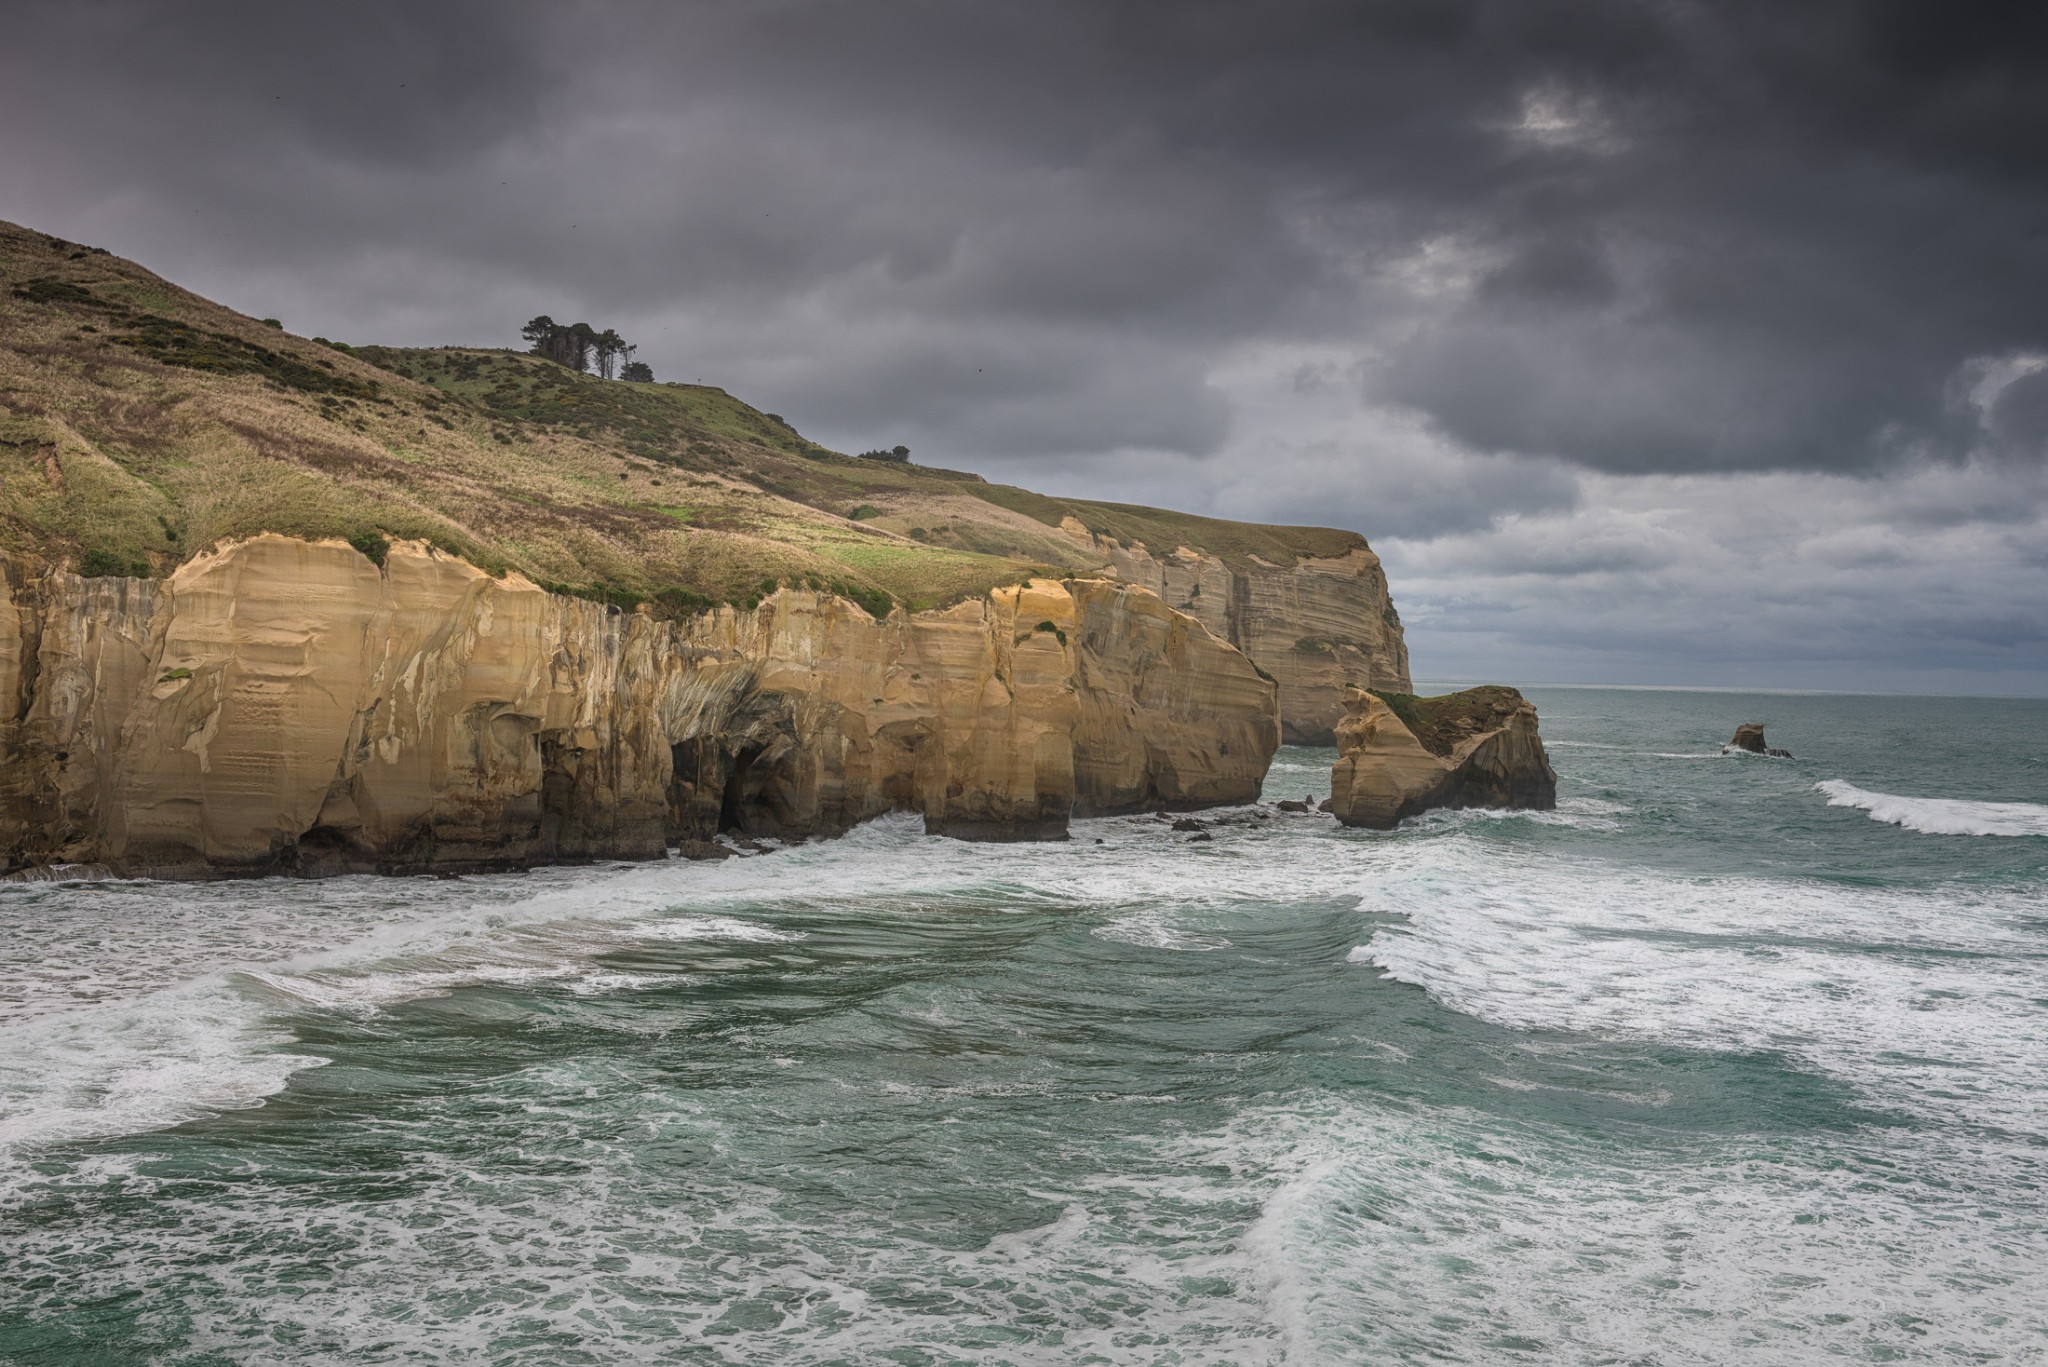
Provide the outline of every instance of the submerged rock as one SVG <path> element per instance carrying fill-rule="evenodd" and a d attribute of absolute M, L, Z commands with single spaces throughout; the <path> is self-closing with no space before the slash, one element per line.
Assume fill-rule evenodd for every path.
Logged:
<path fill-rule="evenodd" d="M 1346 696 L 1346 716 L 1336 729 L 1340 758 L 1332 770 L 1330 808 L 1344 825 L 1388 830 L 1405 818 L 1431 809 L 1480 807 L 1547 810 L 1556 806 L 1556 779 L 1539 736 L 1536 709 L 1513 688 L 1486 686 L 1431 699 L 1394 694 L 1390 700 L 1356 689 Z"/>

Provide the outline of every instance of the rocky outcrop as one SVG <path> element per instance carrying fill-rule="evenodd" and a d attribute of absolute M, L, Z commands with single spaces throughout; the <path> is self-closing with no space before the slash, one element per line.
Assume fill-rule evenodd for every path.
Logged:
<path fill-rule="evenodd" d="M 1791 758 L 1790 752 L 1767 746 L 1764 727 L 1762 723 L 1744 723 L 1739 725 L 1730 741 L 1724 750 L 1739 750 L 1775 758 Z"/>
<path fill-rule="evenodd" d="M 469 870 L 601 857 L 659 858 L 670 845 L 727 831 L 793 837 L 835 833 L 888 810 L 919 811 L 932 831 L 979 837 L 1059 837 L 1071 816 L 1251 801 L 1279 739 L 1274 688 L 1243 655 L 1152 595 L 1113 581 L 1035 581 L 935 612 L 874 618 L 843 598 L 784 588 L 751 611 L 726 607 L 678 622 L 546 592 L 515 574 L 499 578 L 419 544 L 394 545 L 381 568 L 345 544 L 264 535 L 194 557 L 167 580 L 93 579 L 11 565 L 0 583 L 0 867 L 91 861 L 133 874 Z"/>
<path fill-rule="evenodd" d="M 1273 564 L 1252 555 L 1236 568 L 1218 556 L 1182 546 L 1157 556 L 1141 542 L 1128 545 L 1093 533 L 1070 516 L 1061 529 L 1101 553 L 1118 579 L 1144 587 L 1240 649 L 1277 681 L 1284 740 L 1292 744 L 1329 745 L 1344 711 L 1345 689 L 1356 687 L 1407 693 L 1412 687 L 1404 637 L 1378 557 L 1362 543 L 1344 555 L 1302 558 L 1290 565 Z"/>
<path fill-rule="evenodd" d="M 1556 779 L 1539 736 L 1536 708 L 1512 688 L 1489 686 L 1435 698 L 1394 697 L 1393 702 L 1357 689 L 1346 695 L 1346 716 L 1335 729 L 1340 756 L 1332 771 L 1329 809 L 1346 825 L 1388 830 L 1405 818 L 1431 809 L 1476 807 L 1547 810 L 1556 807 Z"/>

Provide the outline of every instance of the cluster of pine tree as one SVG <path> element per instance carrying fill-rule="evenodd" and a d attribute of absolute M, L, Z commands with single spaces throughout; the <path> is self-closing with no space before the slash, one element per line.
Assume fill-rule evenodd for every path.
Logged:
<path fill-rule="evenodd" d="M 528 321 L 521 331 L 533 354 L 544 356 L 579 372 L 595 370 L 603 378 L 652 383 L 654 377 L 649 365 L 632 359 L 637 347 L 627 343 L 612 329 L 597 331 L 586 323 L 558 324 L 545 314 Z"/>

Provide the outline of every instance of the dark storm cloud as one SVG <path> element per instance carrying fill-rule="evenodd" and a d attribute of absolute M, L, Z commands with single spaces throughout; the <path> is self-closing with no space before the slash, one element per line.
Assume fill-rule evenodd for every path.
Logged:
<path fill-rule="evenodd" d="M 2029 5 L 1553 3 L 1549 0 L 1414 0 L 1366 5 L 816 3 L 752 5 L 17 5 L 9 48 L 9 214 L 119 225 L 125 249 L 198 263 L 208 236 L 237 244 L 212 275 L 255 263 L 310 272 L 377 254 L 383 272 L 323 306 L 365 333 L 401 319 L 425 280 L 486 272 L 564 310 L 677 314 L 667 369 L 731 371 L 701 356 L 735 315 L 760 320 L 759 351 L 822 378 L 858 355 L 872 382 L 857 401 L 805 378 L 783 407 L 817 390 L 824 423 L 920 426 L 976 455 L 1105 450 L 1128 435 L 1202 455 L 1222 439 L 1199 375 L 1213 352 L 1249 337 L 1317 337 L 1376 350 L 1364 397 L 1418 410 L 1474 450 L 1542 453 L 1605 469 L 1863 468 L 1911 453 L 1960 454 L 1977 430 L 1945 400 L 1958 365 L 2042 344 L 2048 281 L 2048 84 L 2038 80 L 2045 20 Z M 1046 421 L 1036 430 L 997 398 L 985 431 L 957 411 L 974 401 L 932 357 L 966 327 L 1002 334 Z M 1128 402 L 1161 410 L 1093 439 L 1059 411 L 1067 398 L 1121 389 L 1115 357 L 1060 364 L 1083 331 L 1081 348 L 1136 357 Z M 1415 281 L 1413 263 L 1431 247 L 1462 273 L 1452 286 Z M 459 313 L 445 325 L 502 337 L 507 320 Z"/>
<path fill-rule="evenodd" d="M 1818 617 L 1757 616 L 1744 649 L 1797 651 L 1826 635 L 1895 658 L 1910 624 L 1981 620 L 1995 672 L 2039 659 L 2044 603 L 1963 614 L 1924 583 L 1945 574 L 1996 587 L 2044 557 L 2048 388 L 2048 8 L 2033 4 L 1742 0 L 860 0 L 647 3 L 65 4 L 20 0 L 0 48 L 0 215 L 119 251 L 239 308 L 350 341 L 510 343 L 536 311 L 618 327 L 664 377 L 721 383 L 845 450 L 906 440 L 921 459 L 1071 492 L 1367 530 L 1435 604 L 1508 604 L 1468 638 L 1660 635 L 1671 621 L 1721 621 L 1716 595 L 1792 582 L 1834 595 Z"/>

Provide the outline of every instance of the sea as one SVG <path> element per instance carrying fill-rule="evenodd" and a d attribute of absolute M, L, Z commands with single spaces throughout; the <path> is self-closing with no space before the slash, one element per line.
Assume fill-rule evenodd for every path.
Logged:
<path fill-rule="evenodd" d="M 1532 688 L 1561 786 L 1556 812 L 1438 812 L 1379 834 L 1265 806 L 1206 813 L 1193 833 L 1150 815 L 1078 822 L 1065 844 L 960 844 L 893 817 L 832 840 L 714 863 L 605 864 L 466 878 L 0 885 L 0 1360 L 10 1364 L 1596 1364 L 2041 1363 L 2048 1360 L 2048 701 L 2030 700 Z M 1283 749 L 1266 798 L 1324 797 L 1333 751 Z M 1723 752 L 1742 721 L 1761 721 L 1790 760 Z"/>

